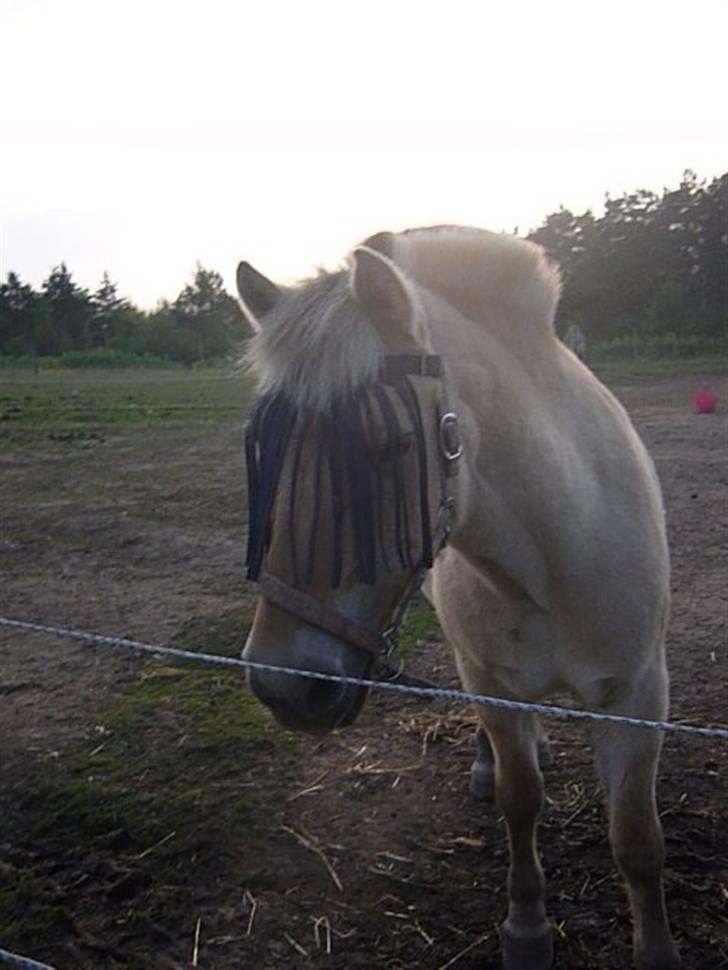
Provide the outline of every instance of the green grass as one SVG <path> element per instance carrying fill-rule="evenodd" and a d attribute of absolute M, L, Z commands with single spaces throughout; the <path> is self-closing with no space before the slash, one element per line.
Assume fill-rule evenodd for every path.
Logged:
<path fill-rule="evenodd" d="M 646 335 L 628 334 L 606 340 L 593 342 L 590 348 L 590 356 L 596 360 L 638 358 L 685 360 L 692 358 L 703 358 L 711 356 L 725 356 L 728 345 L 728 334 L 710 335 L 685 332 L 669 332 L 660 334 Z"/>
<path fill-rule="evenodd" d="M 683 376 L 704 375 L 726 376 L 728 372 L 728 356 L 712 355 L 703 357 L 685 358 L 659 358 L 639 357 L 608 360 L 586 360 L 590 367 L 606 385 L 654 379 L 665 379 Z"/>
<path fill-rule="evenodd" d="M 109 696 L 87 741 L 68 763 L 64 800 L 71 803 L 74 818 L 85 818 L 85 831 L 123 825 L 130 838 L 140 846 L 166 833 L 161 830 L 186 821 L 199 812 L 206 814 L 213 806 L 219 823 L 225 817 L 225 827 L 243 827 L 237 836 L 248 842 L 260 824 L 265 828 L 271 819 L 267 796 L 248 785 L 250 774 L 262 760 L 274 759 L 288 765 L 297 748 L 293 737 L 280 730 L 266 710 L 250 694 L 240 673 L 192 664 L 171 665 L 156 658 L 144 662 L 136 675 L 120 690 Z M 250 606 L 232 608 L 223 614 L 195 618 L 180 631 L 173 641 L 189 651 L 238 656 L 250 625 Z"/>
<path fill-rule="evenodd" d="M 66 351 L 56 356 L 35 357 L 31 355 L 12 356 L 0 354 L 0 372 L 6 369 L 21 370 L 30 370 L 34 372 L 72 368 L 97 368 L 112 369 L 131 368 L 182 369 L 185 365 L 149 354 L 138 354 L 101 348 L 85 351 Z"/>
<path fill-rule="evenodd" d="M 43 439 L 62 442 L 91 440 L 95 437 L 117 431 L 143 430 L 162 423 L 172 426 L 217 422 L 223 419 L 243 418 L 250 397 L 252 382 L 246 375 L 231 368 L 187 371 L 152 370 L 106 371 L 56 369 L 33 374 L 26 371 L 6 369 L 0 372 L 0 436 L 11 441 Z"/>
<path fill-rule="evenodd" d="M 398 653 L 405 661 L 409 659 L 417 649 L 424 645 L 427 640 L 437 636 L 439 628 L 435 611 L 428 601 L 419 596 L 412 604 L 407 612 L 406 621 L 399 634 Z"/>
<path fill-rule="evenodd" d="M 103 371 L 54 369 L 33 374 L 24 369 L 8 369 L 0 371 L 0 440 L 19 445 L 43 442 L 49 447 L 87 446 L 116 433 L 137 433 L 159 428 L 177 429 L 216 425 L 224 421 L 243 421 L 252 392 L 252 380 L 245 373 L 232 369 Z M 626 357 L 619 359 L 589 361 L 595 372 L 608 383 L 693 374 L 725 374 L 728 368 L 726 355 L 683 357 Z"/>

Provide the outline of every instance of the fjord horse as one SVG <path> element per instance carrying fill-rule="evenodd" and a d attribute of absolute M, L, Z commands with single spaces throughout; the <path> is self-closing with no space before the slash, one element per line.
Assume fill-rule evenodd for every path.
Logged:
<path fill-rule="evenodd" d="M 589 710 L 650 718 L 667 716 L 668 686 L 664 647 L 669 595 L 669 563 L 660 490 L 652 463 L 620 403 L 555 336 L 554 319 L 560 288 L 558 273 L 537 246 L 514 237 L 452 226 L 377 234 L 352 252 L 347 268 L 283 290 L 244 262 L 238 267 L 238 290 L 255 334 L 248 354 L 260 383 L 247 434 L 250 503 L 248 573 L 261 584 L 256 615 L 244 652 L 246 659 L 348 676 L 366 676 L 388 644 L 386 631 L 423 571 L 431 569 L 427 585 L 466 689 L 530 702 L 567 689 Z M 481 754 L 473 767 L 473 788 L 486 788 L 493 771 L 496 800 L 506 820 L 509 844 L 508 911 L 502 930 L 503 963 L 510 970 L 544 970 L 552 964 L 552 932 L 544 907 L 544 880 L 534 834 L 543 799 L 536 720 L 530 715 L 479 706 Z M 664 845 L 654 797 L 660 737 L 654 732 L 605 723 L 592 730 L 595 758 L 606 793 L 612 853 L 625 882 L 634 922 L 634 957 L 639 970 L 674 970 L 681 965 L 668 928 L 662 885 Z M 256 670 L 250 677 L 251 688 L 285 726 L 321 734 L 352 722 L 365 700 L 363 688 Z"/>

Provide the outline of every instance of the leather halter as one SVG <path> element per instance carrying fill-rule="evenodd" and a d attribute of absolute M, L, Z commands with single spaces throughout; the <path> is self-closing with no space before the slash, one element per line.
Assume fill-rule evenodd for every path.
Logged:
<path fill-rule="evenodd" d="M 392 667 L 390 661 L 396 647 L 396 638 L 410 604 L 424 582 L 427 567 L 419 567 L 411 578 L 388 626 L 381 632 L 374 631 L 278 578 L 263 569 L 258 580 L 258 593 L 268 601 L 299 619 L 367 653 L 375 665 L 375 674 L 380 679 L 395 679 L 421 685 L 425 682 L 402 676 L 401 668 Z M 437 439 L 440 451 L 442 494 L 433 536 L 433 559 L 448 541 L 454 513 L 454 498 L 448 493 L 447 480 L 457 473 L 457 463 L 463 451 L 459 440 L 456 414 L 447 407 L 443 390 L 437 421 Z M 419 376 L 442 379 L 444 373 L 441 356 L 432 354 L 396 354 L 383 357 L 382 377 L 385 381 L 405 376 Z"/>

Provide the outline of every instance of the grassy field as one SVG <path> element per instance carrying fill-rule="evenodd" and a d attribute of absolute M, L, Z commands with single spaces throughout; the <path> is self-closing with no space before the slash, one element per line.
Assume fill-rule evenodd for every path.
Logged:
<path fill-rule="evenodd" d="M 726 376 L 728 372 L 728 345 L 725 354 L 681 359 L 665 357 L 661 358 L 639 357 L 608 361 L 599 361 L 591 365 L 595 373 L 608 385 L 627 383 L 649 379 L 672 378 L 681 376 L 704 375 Z"/>
<path fill-rule="evenodd" d="M 0 519 L 4 552 L 2 614 L 43 616 L 47 621 L 170 640 L 191 650 L 238 654 L 252 619 L 253 595 L 227 559 L 219 569 L 214 550 L 234 536 L 242 546 L 245 520 L 242 428 L 251 385 L 240 373 L 219 371 L 3 371 L 0 375 Z M 43 724 L 43 710 L 32 716 L 39 742 L 26 749 L 13 772 L 22 742 L 6 724 L 3 754 L 6 823 L 3 838 L 20 846 L 9 859 L 0 858 L 0 939 L 3 945 L 27 950 L 37 939 L 48 940 L 54 960 L 68 960 L 62 939 L 94 939 L 105 932 L 79 919 L 75 901 L 88 891 L 117 903 L 121 932 L 134 940 L 119 965 L 110 951 L 81 966 L 147 967 L 164 934 L 174 932 L 164 911 L 178 912 L 190 904 L 190 872 L 194 867 L 204 885 L 208 867 L 218 870 L 224 857 L 244 881 L 257 867 L 254 844 L 264 830 L 277 825 L 284 802 L 281 794 L 297 775 L 297 740 L 278 728 L 267 713 L 242 687 L 240 675 L 216 669 L 168 665 L 155 660 L 122 664 L 110 656 L 100 662 L 116 674 L 112 690 L 96 690 L 91 676 L 68 680 L 63 672 L 73 647 L 60 647 L 41 660 L 50 682 L 68 704 L 67 729 Z M 3 685 L 22 698 L 26 676 L 12 674 L 21 649 L 34 658 L 34 646 L 26 640 L 2 653 Z M 22 815 L 11 812 L 12 798 L 21 798 Z M 58 872 L 54 858 L 67 858 L 66 872 Z M 2 630 L 0 650 L 13 636 Z"/>
<path fill-rule="evenodd" d="M 252 390 L 252 381 L 242 370 L 226 369 L 192 370 L 87 370 L 55 368 L 35 374 L 27 370 L 6 368 L 0 372 L 0 437 L 7 439 L 48 437 L 57 434 L 81 438 L 106 431 L 144 429 L 162 423 L 179 425 L 202 424 L 237 418 L 242 421 Z M 682 359 L 637 357 L 594 363 L 594 371 L 609 384 L 694 374 L 727 375 L 728 355 Z"/>
<path fill-rule="evenodd" d="M 131 371 L 55 370 L 34 374 L 21 370 L 0 372 L 0 432 L 4 438 L 40 438 L 55 434 L 65 434 L 81 438 L 96 433 L 147 428 L 160 422 L 188 425 L 238 417 L 242 421 L 252 383 L 240 372 L 220 370 Z"/>
<path fill-rule="evenodd" d="M 55 757 L 40 764 L 33 756 L 26 759 L 21 785 L 12 785 L 12 765 L 4 764 L 6 793 L 19 799 L 21 812 L 5 811 L 4 839 L 14 847 L 8 859 L 0 851 L 0 938 L 4 946 L 37 954 L 40 939 L 44 953 L 61 967 L 70 955 L 65 946 L 72 941 L 96 951 L 96 956 L 73 964 L 90 970 L 102 967 L 141 970 L 153 964 L 157 951 L 175 938 L 174 916 L 200 906 L 194 887 L 214 885 L 220 871 L 231 871 L 246 885 L 257 878 L 263 865 L 258 848 L 268 833 L 280 827 L 289 785 L 300 776 L 298 740 L 280 729 L 241 685 L 239 677 L 216 669 L 169 665 L 150 659 L 120 681 L 100 701 L 84 738 L 55 750 Z M 229 653 L 251 620 L 247 611 L 236 610 L 181 631 L 176 640 L 188 649 Z M 88 895 L 114 908 L 113 925 L 85 913 Z"/>
<path fill-rule="evenodd" d="M 0 630 L 0 945 L 78 970 L 147 970 L 150 966 L 182 966 L 201 914 L 211 952 L 248 946 L 249 899 L 268 899 L 271 941 L 290 917 L 289 888 L 300 884 L 281 825 L 315 829 L 320 816 L 303 814 L 308 797 L 329 770 L 326 785 L 358 797 L 344 756 L 324 763 L 310 745 L 280 729 L 245 690 L 237 673 L 117 655 Z M 232 371 L 0 371 L 0 614 L 150 640 L 172 642 L 193 650 L 238 655 L 253 617 L 254 590 L 244 581 L 245 475 L 242 461 L 243 422 L 253 386 L 248 378 Z M 677 532 L 675 504 L 691 482 L 686 505 L 696 515 L 702 451 L 694 462 L 685 449 L 699 433 L 706 448 L 721 431 L 716 422 L 693 425 L 689 394 L 706 379 L 722 397 L 724 361 L 604 363 L 597 372 L 621 392 L 651 439 L 672 502 L 672 530 L 689 553 L 695 532 Z M 348 738 L 330 744 L 369 746 L 372 765 L 391 755 L 395 765 L 406 764 L 399 708 L 383 723 L 386 699 L 369 708 L 356 743 Z M 416 604 L 403 637 L 403 654 L 411 654 L 437 630 L 431 608 Z M 676 570 L 693 608 L 698 593 L 687 588 L 705 556 Z M 701 596 L 710 597 L 705 617 L 720 613 L 712 572 L 704 574 Z M 465 746 L 448 817 L 464 804 Z M 345 804 L 332 796 L 327 818 L 335 818 Z M 159 952 L 175 953 L 178 963 L 154 963 Z M 285 948 L 270 966 L 291 966 Z M 320 876 L 316 854 L 300 849 Z M 644 406 L 641 380 L 650 385 L 649 407 Z M 383 797 L 380 817 L 388 817 L 391 796 Z M 392 836 L 398 857 L 409 850 Z M 692 686 L 697 669 L 680 674 Z M 314 893 L 313 917 L 324 904 Z M 431 649 L 412 659 L 424 663 Z"/>
<path fill-rule="evenodd" d="M 243 888 L 261 879 L 258 846 L 279 827 L 287 795 L 301 773 L 298 739 L 282 730 L 242 686 L 239 672 L 150 660 L 124 662 L 101 653 L 97 659 L 110 670 L 118 667 L 113 683 L 100 690 L 83 677 L 66 681 L 64 670 L 77 647 L 45 648 L 38 658 L 48 679 L 70 705 L 63 726 L 42 723 L 42 713 L 33 715 L 35 743 L 29 752 L 7 724 L 0 757 L 4 765 L 4 839 L 16 846 L 9 858 L 0 853 L 0 940 L 5 947 L 38 953 L 36 939 L 49 941 L 42 953 L 62 965 L 69 957 L 62 940 L 78 938 L 93 947 L 104 934 L 125 939 L 122 958 L 101 948 L 94 960 L 78 966 L 143 968 L 175 932 L 169 915 L 201 906 L 191 887 L 209 885 L 223 872 L 233 872 Z M 0 373 L 0 521 L 7 554 L 0 571 L 2 614 L 165 641 L 193 650 L 237 656 L 251 624 L 255 591 L 244 582 L 240 557 L 244 542 L 245 504 L 242 429 L 252 381 L 235 371 L 110 371 L 54 370 L 35 375 L 26 371 Z M 24 666 L 40 647 L 0 629 L 1 688 L 22 693 L 28 678 L 13 666 Z M 411 653 L 436 626 L 430 606 L 417 603 L 402 641 L 403 653 Z M 78 916 L 90 891 L 116 914 L 114 928 Z M 19 797 L 24 810 L 17 816 L 10 807 Z M 54 860 L 67 859 L 62 872 Z"/>

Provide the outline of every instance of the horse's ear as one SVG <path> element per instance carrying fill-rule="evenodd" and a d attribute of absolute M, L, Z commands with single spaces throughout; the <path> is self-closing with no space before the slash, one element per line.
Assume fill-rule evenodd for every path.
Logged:
<path fill-rule="evenodd" d="M 367 246 L 359 246 L 352 253 L 351 288 L 354 299 L 364 311 L 372 324 L 379 333 L 388 349 L 400 351 L 417 345 L 413 327 L 414 321 L 413 303 L 408 283 L 392 261 Z"/>
<path fill-rule="evenodd" d="M 237 267 L 236 280 L 238 292 L 243 311 L 248 322 L 255 332 L 259 331 L 261 327 L 260 318 L 266 315 L 276 304 L 280 298 L 281 292 L 275 284 L 245 261 L 241 261 Z"/>

